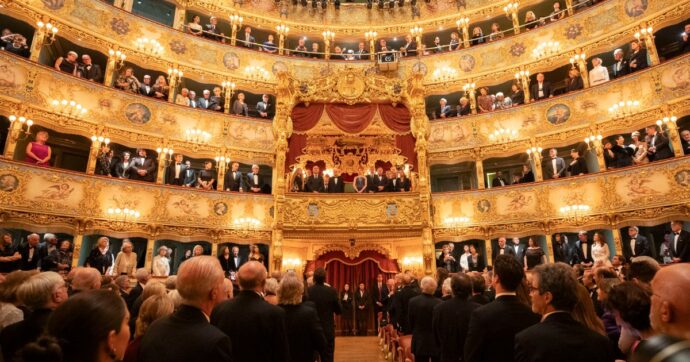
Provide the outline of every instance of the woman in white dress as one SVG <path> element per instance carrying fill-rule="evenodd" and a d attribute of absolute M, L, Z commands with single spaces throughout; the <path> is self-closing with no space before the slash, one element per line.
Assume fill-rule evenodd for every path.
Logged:
<path fill-rule="evenodd" d="M 152 272 L 153 276 L 169 276 L 170 272 L 170 260 L 167 256 L 167 246 L 161 246 L 158 250 L 158 254 L 153 258 L 152 267 Z"/>
<path fill-rule="evenodd" d="M 635 150 L 633 157 L 633 161 L 635 165 L 649 163 L 648 155 L 647 150 L 648 152 L 647 142 L 643 140 L 640 140 L 640 131 L 634 131 L 631 136 Z"/>
<path fill-rule="evenodd" d="M 610 80 L 608 71 L 606 67 L 602 66 L 602 60 L 597 57 L 592 59 L 592 64 L 594 68 L 589 71 L 589 75 L 590 85 L 592 86 L 604 83 Z"/>
<path fill-rule="evenodd" d="M 600 233 L 596 232 L 593 237 L 594 242 L 591 248 L 592 257 L 594 261 L 594 265 L 610 265 L 610 254 L 608 245 L 604 237 Z"/>
<path fill-rule="evenodd" d="M 113 268 L 113 275 L 116 276 L 122 275 L 133 276 L 136 269 L 137 263 L 137 254 L 133 252 L 133 245 L 129 239 L 124 239 L 122 244 L 121 251 L 117 255 Z"/>

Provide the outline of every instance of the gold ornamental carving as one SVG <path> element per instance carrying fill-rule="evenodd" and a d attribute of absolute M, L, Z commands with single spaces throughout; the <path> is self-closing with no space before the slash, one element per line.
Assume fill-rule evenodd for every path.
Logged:
<path fill-rule="evenodd" d="M 374 251 L 379 253 L 387 257 L 391 254 L 389 250 L 383 246 L 378 244 L 365 244 L 349 246 L 341 244 L 329 244 L 321 247 L 314 252 L 314 259 L 317 259 L 321 256 L 334 251 L 342 251 L 348 259 L 356 259 L 364 251 Z"/>

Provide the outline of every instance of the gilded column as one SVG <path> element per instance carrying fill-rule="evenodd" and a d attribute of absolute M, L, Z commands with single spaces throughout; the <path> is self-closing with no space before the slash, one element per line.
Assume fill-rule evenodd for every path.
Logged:
<path fill-rule="evenodd" d="M 145 259 L 145 263 L 144 268 L 149 271 L 151 272 L 152 270 L 152 262 L 153 258 L 155 255 L 154 251 L 155 239 L 153 235 L 148 238 Z"/>
<path fill-rule="evenodd" d="M 3 154 L 6 159 L 12 160 L 16 151 L 18 137 L 21 131 L 22 126 L 20 122 L 15 121 L 10 124 L 8 135 L 5 144 Z"/>
<path fill-rule="evenodd" d="M 46 32 L 44 27 L 38 27 L 35 31 L 32 41 L 30 49 L 30 55 L 29 59 L 34 62 L 38 62 L 39 60 L 40 52 L 43 46 L 46 36 Z"/>
<path fill-rule="evenodd" d="M 186 9 L 187 1 L 181 0 L 177 0 L 178 3 L 175 9 L 173 24 L 173 28 L 183 31 L 186 30 L 184 26 L 185 25 Z"/>
<path fill-rule="evenodd" d="M 218 255 L 218 246 L 220 242 L 220 238 L 214 238 L 214 239 L 211 246 L 211 255 L 215 257 L 219 256 Z"/>
<path fill-rule="evenodd" d="M 86 173 L 89 175 L 94 175 L 95 171 L 97 160 L 98 155 L 101 142 L 92 139 L 92 143 L 90 149 L 87 165 Z"/>
<path fill-rule="evenodd" d="M 548 262 L 553 263 L 555 262 L 554 249 L 553 250 L 552 236 L 550 232 L 546 230 L 545 235 L 545 239 L 547 250 Z"/>
<path fill-rule="evenodd" d="M 492 266 L 492 262 L 493 262 L 491 257 L 492 253 L 492 241 L 490 238 L 486 238 L 484 242 L 485 242 L 485 251 L 487 263 L 487 266 Z"/>
<path fill-rule="evenodd" d="M 574 13 L 573 4 L 573 0 L 565 0 L 565 4 L 567 11 L 568 16 L 572 16 Z"/>
<path fill-rule="evenodd" d="M 74 235 L 73 244 L 73 255 L 71 265 L 72 268 L 76 268 L 78 265 L 80 257 L 81 250 L 83 243 L 83 238 L 84 236 L 82 231 L 76 231 L 78 232 Z"/>
<path fill-rule="evenodd" d="M 645 23 L 642 23 L 641 26 L 640 31 L 634 34 L 637 39 L 643 42 L 648 54 L 650 62 L 649 66 L 652 66 L 660 64 L 660 60 L 656 46 L 654 40 L 653 28 Z"/>
<path fill-rule="evenodd" d="M 134 1 L 135 0 L 122 0 L 122 9 L 129 12 L 132 12 Z"/>
<path fill-rule="evenodd" d="M 114 81 L 116 70 L 116 59 L 112 56 L 110 56 L 107 61 L 106 66 L 104 72 L 104 85 L 108 86 L 108 87 L 112 86 Z"/>
<path fill-rule="evenodd" d="M 667 118 L 665 117 L 662 122 L 667 119 L 671 119 L 671 121 L 665 122 L 668 130 L 667 134 L 672 146 L 675 157 L 680 157 L 684 156 L 684 154 L 681 140 L 678 127 L 676 123 L 677 118 L 673 117 Z"/>
<path fill-rule="evenodd" d="M 623 255 L 622 238 L 619 228 L 615 227 L 615 225 L 612 225 L 611 231 L 613 236 L 615 248 L 615 250 L 610 252 L 611 257 L 614 255 Z"/>
<path fill-rule="evenodd" d="M 483 169 L 483 161 L 481 158 L 477 157 L 475 160 L 475 164 L 477 181 L 477 188 L 480 189 L 485 189 L 485 181 Z"/>

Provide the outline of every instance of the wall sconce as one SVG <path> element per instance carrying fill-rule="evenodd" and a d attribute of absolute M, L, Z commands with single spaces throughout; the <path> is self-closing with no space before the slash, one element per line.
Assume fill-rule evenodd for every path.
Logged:
<path fill-rule="evenodd" d="M 282 269 L 287 270 L 296 270 L 301 268 L 302 264 L 302 260 L 299 258 L 287 258 L 282 260 Z"/>
<path fill-rule="evenodd" d="M 669 130 L 676 130 L 677 132 L 677 127 L 676 123 L 677 121 L 677 117 L 675 116 L 671 116 L 669 117 L 665 117 L 656 121 L 657 126 L 664 132 L 668 131 Z"/>
<path fill-rule="evenodd" d="M 284 24 L 280 24 L 276 26 L 276 30 L 279 36 L 279 48 L 278 46 L 279 55 L 283 55 L 284 53 L 284 44 L 285 38 L 289 32 L 289 27 Z"/>
<path fill-rule="evenodd" d="M 458 31 L 461 36 L 461 40 L 464 47 L 467 48 L 470 46 L 470 42 L 469 29 L 470 18 L 465 16 L 460 18 L 456 21 L 456 25 L 458 29 Z"/>
<path fill-rule="evenodd" d="M 533 56 L 538 59 L 549 56 L 554 55 L 558 53 L 560 49 L 560 42 L 556 41 L 551 41 L 547 42 L 543 42 L 538 45 L 533 51 Z"/>
<path fill-rule="evenodd" d="M 155 150 L 158 154 L 158 160 L 159 164 L 164 164 L 165 168 L 169 165 L 172 160 L 172 156 L 174 152 L 172 148 L 163 147 L 165 148 L 163 148 L 159 147 Z"/>
<path fill-rule="evenodd" d="M 325 31 L 321 33 L 324 39 L 324 41 L 331 42 L 329 41 L 334 41 L 335 33 L 335 32 L 328 30 Z"/>
<path fill-rule="evenodd" d="M 144 37 L 136 39 L 135 44 L 137 50 L 155 56 L 161 55 L 164 49 L 164 48 L 157 40 Z"/>
<path fill-rule="evenodd" d="M 202 144 L 208 143 L 211 137 L 211 134 L 207 132 L 200 129 L 193 128 L 185 130 L 186 140 L 188 142 Z"/>
<path fill-rule="evenodd" d="M 168 71 L 168 82 L 171 83 L 180 78 L 182 78 L 184 73 L 180 70 L 177 68 L 169 68 Z"/>
<path fill-rule="evenodd" d="M 476 89 L 476 84 L 474 83 L 468 83 L 463 86 L 463 91 L 466 93 L 474 93 Z"/>
<path fill-rule="evenodd" d="M 601 147 L 603 138 L 601 134 L 596 134 L 598 135 L 591 135 L 585 138 L 584 141 L 587 145 L 588 149 L 591 149 L 591 146 L 596 147 L 594 148 Z"/>
<path fill-rule="evenodd" d="M 583 220 L 584 215 L 590 211 L 590 206 L 585 204 L 573 204 L 571 205 L 567 205 L 560 208 L 559 211 L 564 217 L 567 220 L 573 223 L 578 224 Z"/>
<path fill-rule="evenodd" d="M 434 80 L 439 81 L 448 81 L 453 79 L 456 78 L 457 74 L 457 70 L 454 68 L 446 66 L 443 66 L 443 67 L 435 69 L 432 75 Z"/>
<path fill-rule="evenodd" d="M 109 49 L 109 56 L 114 60 L 115 64 L 115 69 L 118 70 L 122 68 L 123 67 L 126 56 L 123 52 L 119 50 Z"/>
<path fill-rule="evenodd" d="M 267 70 L 260 66 L 247 66 L 244 70 L 248 77 L 252 79 L 259 80 L 266 80 L 269 78 L 270 74 Z"/>
<path fill-rule="evenodd" d="M 619 118 L 632 115 L 636 113 L 640 105 L 639 101 L 635 100 L 633 101 L 629 100 L 627 101 L 621 101 L 612 105 L 609 109 L 609 113 L 615 118 Z"/>
<path fill-rule="evenodd" d="M 502 143 L 511 141 L 517 137 L 518 131 L 514 129 L 506 128 L 499 128 L 489 135 L 490 139 L 498 143 Z"/>
<path fill-rule="evenodd" d="M 54 112 L 67 116 L 76 118 L 80 118 L 87 113 L 87 109 L 79 104 L 72 100 L 67 100 L 64 99 L 60 100 L 51 100 L 51 106 Z"/>
<path fill-rule="evenodd" d="M 571 62 L 571 67 L 574 68 L 576 67 L 576 64 L 578 64 L 581 62 L 585 62 L 586 60 L 586 54 L 584 53 L 575 54 L 575 55 L 569 59 L 570 64 Z"/>
<path fill-rule="evenodd" d="M 216 168 L 219 173 L 223 172 L 227 169 L 227 165 L 229 164 L 231 160 L 230 157 L 226 157 L 225 155 L 219 156 L 218 155 L 214 158 L 216 162 Z"/>
<path fill-rule="evenodd" d="M 235 45 L 236 43 L 237 32 L 243 21 L 243 17 L 237 14 L 233 14 L 229 16 L 229 18 L 231 26 L 231 45 Z"/>
<path fill-rule="evenodd" d="M 255 229 L 259 227 L 260 227 L 261 223 L 258 219 L 251 217 L 248 217 L 244 218 L 237 218 L 233 220 L 233 226 L 240 229 L 245 230 Z"/>
<path fill-rule="evenodd" d="M 650 26 L 646 27 L 644 27 L 634 34 L 635 38 L 639 41 L 640 39 L 653 38 L 653 28 Z"/>
<path fill-rule="evenodd" d="M 230 112 L 230 102 L 235 90 L 236 86 L 237 85 L 233 82 L 229 81 L 223 81 L 221 84 L 223 93 L 224 95 L 224 113 L 229 114 Z"/>
<path fill-rule="evenodd" d="M 105 143 L 105 145 L 108 145 L 110 143 L 110 139 L 101 135 L 102 136 L 98 136 L 94 134 L 94 135 L 91 136 L 91 139 L 94 144 L 98 144 Z"/>
<path fill-rule="evenodd" d="M 44 36 L 43 41 L 45 45 L 51 45 L 54 41 L 58 30 L 57 26 L 54 25 L 49 22 L 45 23 L 41 21 L 37 21 L 37 26 L 39 30 Z"/>
<path fill-rule="evenodd" d="M 530 83 L 531 81 L 529 77 L 530 75 L 530 70 L 521 69 L 515 73 L 515 77 L 516 81 L 520 86 L 525 94 L 525 98 L 527 101 L 530 97 L 529 93 L 529 89 Z"/>
<path fill-rule="evenodd" d="M 410 34 L 415 37 L 417 36 L 421 36 L 423 32 L 423 28 L 417 25 L 414 25 L 410 30 Z"/>
<path fill-rule="evenodd" d="M 404 269 L 409 270 L 410 270 L 416 275 L 420 272 L 423 266 L 423 258 L 420 256 L 407 256 L 403 258 L 403 262 L 402 262 Z"/>
<path fill-rule="evenodd" d="M 531 147 L 526 150 L 527 156 L 528 154 L 528 159 L 532 160 L 532 158 L 535 162 L 539 162 L 542 158 L 542 153 L 543 149 L 540 147 Z"/>
<path fill-rule="evenodd" d="M 135 222 L 141 215 L 139 211 L 134 209 L 126 208 L 120 209 L 122 208 L 107 208 L 107 215 L 111 218 L 120 223 Z"/>
<path fill-rule="evenodd" d="M 517 12 L 519 6 L 519 2 L 517 1 L 513 2 L 509 2 L 505 7 L 504 5 L 503 9 L 507 16 L 510 16 L 513 12 Z"/>
<path fill-rule="evenodd" d="M 10 122 L 10 125 L 8 129 L 10 135 L 15 131 L 13 136 L 12 136 L 15 141 L 23 140 L 27 139 L 30 134 L 30 128 L 34 122 L 30 119 L 25 118 L 27 117 L 21 116 L 18 117 L 14 115 L 10 115 L 8 118 Z M 18 121 L 19 127 L 18 129 L 14 130 L 15 121 Z M 24 130 L 24 125 L 26 125 L 26 130 Z"/>

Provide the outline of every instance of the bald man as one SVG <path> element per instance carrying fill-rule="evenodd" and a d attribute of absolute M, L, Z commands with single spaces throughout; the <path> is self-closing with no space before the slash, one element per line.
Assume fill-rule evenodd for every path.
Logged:
<path fill-rule="evenodd" d="M 240 292 L 235 295 L 234 299 L 223 302 L 214 309 L 210 319 L 212 324 L 216 326 L 226 334 L 233 342 L 232 356 L 231 360 L 260 362 L 285 361 L 289 358 L 287 334 L 285 324 L 285 311 L 281 308 L 268 303 L 262 298 L 267 275 L 267 271 L 263 264 L 255 261 L 251 261 L 242 265 L 238 271 L 237 276 Z"/>
<path fill-rule="evenodd" d="M 653 294 L 651 298 L 651 310 L 650 317 L 652 326 L 655 331 L 677 337 L 683 339 L 690 339 L 690 297 L 690 290 L 687 285 L 690 285 L 690 264 L 677 264 L 665 267 L 658 271 L 651 283 Z"/>
<path fill-rule="evenodd" d="M 101 286 L 101 274 L 97 269 L 89 267 L 77 267 L 70 272 L 67 279 L 71 281 L 70 285 L 69 294 L 71 296 L 80 292 L 99 289 Z"/>
<path fill-rule="evenodd" d="M 40 238 L 38 234 L 33 233 L 27 236 L 27 242 L 19 246 L 18 250 L 21 256 L 20 264 L 22 270 L 33 270 L 38 269 L 38 263 L 41 258 L 39 244 Z"/>

